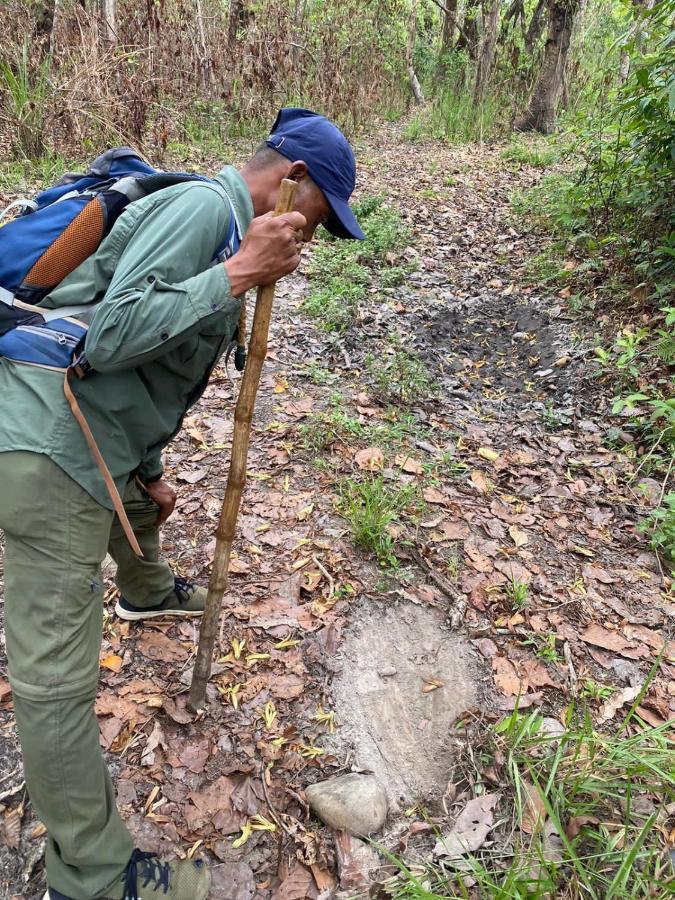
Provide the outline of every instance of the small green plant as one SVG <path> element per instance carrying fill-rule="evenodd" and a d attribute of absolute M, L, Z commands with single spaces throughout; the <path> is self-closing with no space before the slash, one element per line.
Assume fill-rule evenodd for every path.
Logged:
<path fill-rule="evenodd" d="M 588 678 L 584 683 L 580 693 L 581 700 L 587 700 L 604 701 L 614 694 L 616 689 L 610 686 L 600 684 Z"/>
<path fill-rule="evenodd" d="M 522 642 L 524 646 L 532 646 L 536 656 L 546 662 L 560 662 L 562 658 L 557 650 L 555 634 L 542 635 L 534 634 L 529 638 L 527 638 Z"/>
<path fill-rule="evenodd" d="M 505 593 L 510 602 L 512 607 L 517 610 L 521 610 L 527 605 L 529 594 L 529 587 L 526 582 L 522 582 L 517 579 L 512 577 L 505 587 Z"/>
<path fill-rule="evenodd" d="M 651 512 L 649 516 L 641 526 L 641 530 L 650 534 L 650 546 L 660 554 L 671 570 L 675 571 L 675 491 L 664 496 L 661 506 Z"/>
<path fill-rule="evenodd" d="M 548 431 L 556 431 L 564 427 L 567 423 L 566 419 L 560 412 L 555 409 L 550 401 L 548 401 L 541 413 L 541 421 L 544 428 Z"/>
<path fill-rule="evenodd" d="M 380 565 L 394 567 L 398 564 L 395 552 L 395 540 L 390 527 L 398 522 L 400 516 L 415 500 L 416 491 L 412 485 L 401 486 L 388 483 L 381 474 L 360 480 L 348 479 L 341 484 L 338 511 L 349 522 L 356 544 L 375 555 Z"/>
<path fill-rule="evenodd" d="M 667 840 L 658 825 L 675 799 L 675 775 L 671 761 L 675 747 L 668 725 L 638 728 L 633 734 L 606 735 L 596 732 L 587 709 L 569 707 L 564 734 L 549 735 L 539 712 L 524 714 L 517 710 L 496 724 L 482 739 L 476 735 L 467 758 L 488 757 L 497 773 L 501 803 L 496 819 L 504 824 L 493 831 L 492 842 L 473 852 L 449 853 L 440 863 L 407 864 L 384 851 L 400 874 L 387 885 L 387 894 L 395 900 L 440 900 L 451 896 L 475 900 L 563 900 L 633 900 L 673 896 L 673 870 L 668 858 Z"/>
<path fill-rule="evenodd" d="M 548 144 L 525 142 L 513 140 L 500 154 L 500 158 L 506 161 L 538 168 L 545 168 L 558 161 L 559 155 L 556 149 Z"/>
<path fill-rule="evenodd" d="M 28 158 L 42 157 L 46 152 L 45 137 L 45 121 L 47 114 L 49 94 L 51 90 L 50 73 L 51 58 L 46 56 L 36 67 L 32 66 L 28 43 L 24 42 L 21 55 L 14 66 L 4 59 L 0 59 L 0 89 L 5 93 L 8 105 L 7 111 L 14 126 L 14 148 Z"/>
<path fill-rule="evenodd" d="M 320 386 L 330 384 L 336 381 L 338 376 L 329 369 L 322 367 L 315 359 L 304 366 L 304 368 L 301 373 L 302 377 L 306 377 L 314 384 Z"/>
<path fill-rule="evenodd" d="M 329 332 L 344 332 L 355 322 L 359 311 L 359 305 L 365 296 L 365 289 L 361 284 L 349 282 L 341 276 L 334 276 L 329 278 L 326 284 L 311 291 L 302 303 L 302 308 L 311 318 L 315 319 L 322 330 Z"/>
<path fill-rule="evenodd" d="M 306 422 L 299 427 L 299 432 L 305 448 L 308 452 L 317 453 L 324 451 L 337 442 L 349 443 L 364 436 L 365 429 L 357 418 L 347 415 L 338 407 L 334 407 L 328 411 L 309 416 Z"/>
<path fill-rule="evenodd" d="M 428 398 L 433 391 L 426 366 L 417 358 L 404 350 L 399 350 L 384 359 L 368 354 L 365 359 L 365 367 L 368 378 L 373 387 L 378 398 L 404 406 L 409 406 Z"/>

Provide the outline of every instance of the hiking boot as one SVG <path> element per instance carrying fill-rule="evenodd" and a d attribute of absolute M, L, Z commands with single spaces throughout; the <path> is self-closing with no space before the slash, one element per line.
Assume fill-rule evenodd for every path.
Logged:
<path fill-rule="evenodd" d="M 190 617 L 203 615 L 207 592 L 205 588 L 198 586 L 186 579 L 178 576 L 175 579 L 174 590 L 168 594 L 160 604 L 149 607 L 135 606 L 123 597 L 119 597 L 115 607 L 115 612 L 117 616 L 125 620 L 133 621 L 166 616 L 175 616 Z"/>
<path fill-rule="evenodd" d="M 166 862 L 159 859 L 156 854 L 134 850 L 120 882 L 120 893 L 116 890 L 110 890 L 120 900 L 180 900 L 206 900 L 211 885 L 211 875 L 205 863 L 201 859 Z M 50 887 L 42 900 L 72 900 Z"/>

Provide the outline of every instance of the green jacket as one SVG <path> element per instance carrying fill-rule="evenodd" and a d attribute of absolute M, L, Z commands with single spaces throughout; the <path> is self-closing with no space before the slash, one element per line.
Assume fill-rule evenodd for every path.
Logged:
<path fill-rule="evenodd" d="M 208 266 L 227 233 L 231 212 L 221 187 L 233 202 L 239 236 L 243 236 L 254 214 L 247 185 L 235 169 L 227 166 L 217 177 L 215 185 L 194 182 L 174 186 L 130 204 L 97 251 L 49 294 L 42 305 L 56 308 L 102 301 L 93 314 L 84 349 L 95 372 L 71 384 L 113 477 L 121 484 L 134 472 L 143 480 L 153 480 L 162 474 L 161 451 L 179 429 L 185 413 L 204 391 L 211 371 L 234 336 L 241 302 L 232 296 L 224 265 Z M 0 359 L 0 451 L 28 450 L 46 454 L 105 508 L 113 508 L 103 480 L 65 399 L 61 374 Z"/>

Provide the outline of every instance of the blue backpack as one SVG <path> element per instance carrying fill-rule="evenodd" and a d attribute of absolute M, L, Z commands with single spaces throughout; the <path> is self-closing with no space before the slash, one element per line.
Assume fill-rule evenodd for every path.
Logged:
<path fill-rule="evenodd" d="M 55 185 L 30 200 L 15 201 L 0 216 L 0 356 L 16 362 L 64 372 L 64 393 L 101 473 L 119 519 L 134 552 L 143 555 L 131 527 L 113 479 L 69 383 L 72 378 L 85 376 L 91 369 L 82 352 L 90 314 L 97 304 L 49 309 L 36 305 L 97 249 L 129 203 L 174 184 L 211 180 L 197 175 L 161 172 L 153 168 L 128 146 L 107 151 L 97 158 L 84 175 L 67 174 Z M 229 203 L 231 212 L 229 231 L 216 253 L 212 265 L 229 257 L 240 247 L 234 210 L 225 192 L 222 199 Z M 245 360 L 243 327 L 241 321 L 235 363 L 241 369 Z M 2 226 L 2 220 L 13 207 L 19 211 L 15 218 Z"/>
<path fill-rule="evenodd" d="M 128 146 L 107 150 L 95 160 L 84 175 L 67 174 L 55 185 L 40 193 L 32 200 L 18 200 L 5 210 L 0 220 L 14 207 L 19 215 L 0 228 L 0 355 L 18 362 L 58 369 L 76 365 L 78 376 L 86 372 L 86 366 L 78 360 L 86 335 L 88 317 L 95 305 L 50 309 L 36 305 L 69 274 L 96 250 L 130 202 L 172 185 L 185 182 L 211 181 L 200 175 L 162 172 L 153 168 Z M 214 263 L 232 255 L 240 246 L 232 208 L 229 232 L 216 252 Z"/>

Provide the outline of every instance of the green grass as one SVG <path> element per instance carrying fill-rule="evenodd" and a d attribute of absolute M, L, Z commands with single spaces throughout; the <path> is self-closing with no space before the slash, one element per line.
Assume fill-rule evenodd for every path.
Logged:
<path fill-rule="evenodd" d="M 517 610 L 521 610 L 527 605 L 529 593 L 529 588 L 527 583 L 512 578 L 506 585 L 504 589 L 507 597 L 512 607 Z"/>
<path fill-rule="evenodd" d="M 558 161 L 560 157 L 558 150 L 548 142 L 519 139 L 513 138 L 510 144 L 500 154 L 500 158 L 505 161 L 538 168 L 545 168 L 552 165 Z"/>
<path fill-rule="evenodd" d="M 319 328 L 327 332 L 335 332 L 342 333 L 356 322 L 359 312 L 359 307 L 365 296 L 366 292 L 362 284 L 348 281 L 341 276 L 332 276 L 318 286 L 312 289 L 302 303 L 302 308 L 305 313 L 317 322 Z"/>
<path fill-rule="evenodd" d="M 380 475 L 360 479 L 345 479 L 339 486 L 340 494 L 337 507 L 339 512 L 349 523 L 355 543 L 375 556 L 380 564 L 385 567 L 394 567 L 398 564 L 395 552 L 395 539 L 389 528 L 399 522 L 401 514 L 416 503 L 416 488 L 412 485 L 391 484 Z"/>
<path fill-rule="evenodd" d="M 409 262 L 400 263 L 399 256 L 409 242 L 409 233 L 397 212 L 384 204 L 382 196 L 368 196 L 354 206 L 365 235 L 365 241 L 338 242 L 323 230 L 314 248 L 306 270 L 312 286 L 302 303 L 302 310 L 316 321 L 318 327 L 326 332 L 343 333 L 355 324 L 367 296 L 367 287 L 375 283 L 386 289 L 400 283 L 415 266 Z"/>
<path fill-rule="evenodd" d="M 374 394 L 378 399 L 401 406 L 410 406 L 429 398 L 435 392 L 427 368 L 418 358 L 404 350 L 399 350 L 385 357 L 367 354 L 365 361 L 366 376 Z"/>
<path fill-rule="evenodd" d="M 404 130 L 404 136 L 412 143 L 429 139 L 444 139 L 452 143 L 482 142 L 496 137 L 508 129 L 508 116 L 503 99 L 492 95 L 487 95 L 482 104 L 476 105 L 471 92 L 467 90 L 446 89 L 412 119 Z"/>
<path fill-rule="evenodd" d="M 14 194 L 25 195 L 32 195 L 60 179 L 66 171 L 75 171 L 84 167 L 68 160 L 62 155 L 51 155 L 47 154 L 30 159 L 24 157 L 0 162 L 0 190 Z"/>
<path fill-rule="evenodd" d="M 668 859 L 665 835 L 668 830 L 666 809 L 675 799 L 675 745 L 666 725 L 654 729 L 634 721 L 631 734 L 604 735 L 595 730 L 586 708 L 569 708 L 565 733 L 560 737 L 543 731 L 541 714 L 514 712 L 475 740 L 466 755 L 472 769 L 470 781 L 480 777 L 480 768 L 491 766 L 499 781 L 500 802 L 495 829 L 482 849 L 437 863 L 410 865 L 390 857 L 400 872 L 386 884 L 388 897 L 427 900 L 444 897 L 552 900 L 626 900 L 633 898 L 665 898 L 675 893 L 672 865 Z M 520 828 L 531 796 L 536 797 L 536 815 L 530 814 L 532 835 Z"/>

